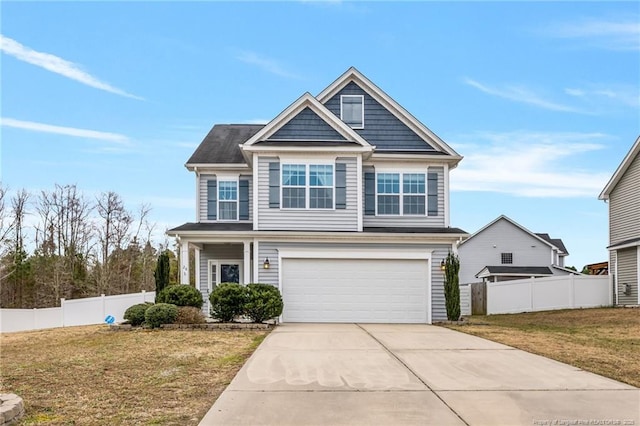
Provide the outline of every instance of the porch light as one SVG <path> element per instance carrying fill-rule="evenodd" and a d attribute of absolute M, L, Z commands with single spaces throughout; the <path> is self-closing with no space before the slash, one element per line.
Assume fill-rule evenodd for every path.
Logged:
<path fill-rule="evenodd" d="M 263 263 L 263 268 L 265 269 L 269 269 L 270 267 L 270 262 L 268 258 L 265 258 L 264 262 Z"/>
<path fill-rule="evenodd" d="M 440 264 L 441 270 L 444 271 L 446 270 L 446 264 L 444 259 L 443 259 Z"/>

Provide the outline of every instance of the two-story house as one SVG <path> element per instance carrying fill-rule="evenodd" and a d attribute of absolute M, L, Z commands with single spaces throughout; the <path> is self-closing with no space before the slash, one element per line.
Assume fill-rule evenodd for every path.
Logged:
<path fill-rule="evenodd" d="M 178 238 L 181 249 L 181 283 L 189 284 L 188 249 L 195 248 L 195 284 L 206 300 L 214 287 L 221 282 L 261 282 L 279 287 L 284 301 L 283 322 L 365 322 L 428 323 L 446 318 L 441 262 L 466 233 L 449 225 L 449 171 L 457 166 L 462 157 L 355 68 L 350 68 L 317 96 L 305 93 L 266 125 L 215 125 L 185 165 L 196 176 L 196 221 L 167 231 Z"/>
<path fill-rule="evenodd" d="M 534 277 L 541 277 L 557 275 L 579 274 L 572 270 L 565 268 L 565 257 L 569 254 L 561 239 L 552 238 L 546 233 L 533 233 L 507 216 L 501 215 L 459 244 L 458 250 L 460 261 L 459 281 L 461 285 L 483 281 L 489 281 L 493 282 Z"/>
<path fill-rule="evenodd" d="M 640 292 L 638 288 L 640 281 L 640 136 L 633 145 L 599 196 L 599 199 L 607 201 L 609 206 L 609 274 L 613 289 L 614 303 L 618 305 L 640 305 Z"/>

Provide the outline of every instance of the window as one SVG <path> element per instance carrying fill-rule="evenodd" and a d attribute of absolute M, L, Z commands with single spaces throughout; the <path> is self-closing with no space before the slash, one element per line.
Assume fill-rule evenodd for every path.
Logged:
<path fill-rule="evenodd" d="M 309 182 L 310 186 L 309 197 L 309 208 L 318 208 L 329 209 L 333 208 L 333 165 L 309 165 Z"/>
<path fill-rule="evenodd" d="M 282 176 L 282 204 L 283 208 L 306 208 L 306 166 L 297 164 L 289 164 L 287 165 L 283 165 Z"/>
<path fill-rule="evenodd" d="M 364 128 L 364 95 L 341 95 L 341 119 L 352 128 Z"/>
<path fill-rule="evenodd" d="M 237 181 L 220 181 L 218 184 L 218 220 L 238 220 L 238 185 Z"/>
<path fill-rule="evenodd" d="M 512 264 L 513 262 L 513 253 L 501 253 L 501 263 L 504 264 Z"/>
<path fill-rule="evenodd" d="M 425 215 L 425 174 L 403 174 L 403 213 L 406 215 Z"/>
<path fill-rule="evenodd" d="M 382 215 L 425 215 L 426 188 L 425 179 L 425 174 L 421 173 L 408 173 L 404 174 L 396 173 L 379 173 L 377 176 L 377 214 Z"/>
<path fill-rule="evenodd" d="M 287 164 L 283 164 L 282 169 L 282 208 L 303 209 L 307 208 L 316 209 L 334 209 L 334 165 L 323 165 Z"/>
<path fill-rule="evenodd" d="M 377 188 L 378 214 L 383 215 L 400 215 L 400 188 L 399 181 L 401 176 L 397 173 L 379 173 L 377 176 Z"/>

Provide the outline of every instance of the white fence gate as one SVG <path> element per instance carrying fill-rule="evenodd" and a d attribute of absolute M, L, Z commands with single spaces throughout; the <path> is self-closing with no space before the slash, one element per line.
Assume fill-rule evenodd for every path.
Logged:
<path fill-rule="evenodd" d="M 586 308 L 612 305 L 612 294 L 608 276 L 587 276 L 567 275 L 539 278 L 535 278 L 487 283 L 487 314 L 515 313 L 562 309 Z"/>
<path fill-rule="evenodd" d="M 68 300 L 61 299 L 61 307 L 37 309 L 0 309 L 0 332 L 13 332 L 60 327 L 97 324 L 105 323 L 107 316 L 113 316 L 116 323 L 124 320 L 123 316 L 127 308 L 135 304 L 155 301 L 155 292 L 143 292 L 137 293 L 109 296 L 102 295 L 98 297 Z"/>

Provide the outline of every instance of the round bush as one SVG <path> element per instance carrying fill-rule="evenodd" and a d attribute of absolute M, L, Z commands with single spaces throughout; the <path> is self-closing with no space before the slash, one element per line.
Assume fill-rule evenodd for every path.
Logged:
<path fill-rule="evenodd" d="M 163 324 L 171 324 L 175 322 L 178 312 L 178 308 L 176 305 L 164 303 L 158 303 L 146 309 L 145 316 L 145 321 L 148 326 L 152 328 L 156 328 Z"/>
<path fill-rule="evenodd" d="M 128 321 L 132 326 L 140 326 L 145 320 L 145 313 L 147 309 L 153 305 L 151 302 L 144 303 L 133 305 L 126 310 L 124 314 L 124 319 Z"/>
<path fill-rule="evenodd" d="M 237 316 L 242 314 L 244 309 L 244 304 L 246 299 L 246 295 L 244 287 L 237 283 L 220 283 L 212 292 L 209 297 L 211 304 L 211 313 L 213 317 L 225 322 L 230 322 Z"/>
<path fill-rule="evenodd" d="M 178 307 L 178 311 L 177 316 L 175 322 L 177 324 L 201 324 L 205 322 L 204 316 L 201 310 L 197 308 L 189 306 L 182 306 Z"/>
<path fill-rule="evenodd" d="M 246 285 L 246 300 L 244 313 L 248 316 L 255 322 L 260 323 L 264 321 L 281 315 L 283 308 L 283 303 L 281 295 L 278 289 L 272 285 L 256 283 Z"/>
<path fill-rule="evenodd" d="M 159 303 L 164 303 L 173 304 L 177 306 L 191 306 L 199 309 L 202 307 L 203 301 L 201 293 L 196 288 L 189 285 L 181 285 L 171 285 L 162 289 L 155 300 Z"/>

